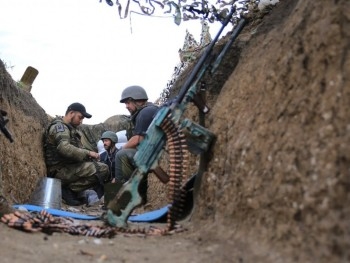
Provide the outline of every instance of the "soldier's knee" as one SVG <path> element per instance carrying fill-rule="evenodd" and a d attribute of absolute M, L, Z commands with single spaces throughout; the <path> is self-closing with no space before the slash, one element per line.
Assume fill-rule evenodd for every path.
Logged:
<path fill-rule="evenodd" d="M 100 181 L 101 182 L 105 182 L 110 179 L 110 173 L 108 165 L 107 165 L 103 163 L 98 163 L 97 169 L 96 170 L 96 174 Z"/>
<path fill-rule="evenodd" d="M 100 169 L 101 173 L 106 174 L 110 173 L 109 172 L 109 168 L 107 164 L 101 163 L 100 165 Z"/>

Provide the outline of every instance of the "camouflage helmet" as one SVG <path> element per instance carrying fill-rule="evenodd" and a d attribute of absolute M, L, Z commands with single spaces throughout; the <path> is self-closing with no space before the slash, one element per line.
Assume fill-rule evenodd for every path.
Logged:
<path fill-rule="evenodd" d="M 128 99 L 130 98 L 134 100 L 148 100 L 148 97 L 146 92 L 142 87 L 138 86 L 130 86 L 126 88 L 125 88 L 122 93 L 120 102 L 123 103 Z"/>
<path fill-rule="evenodd" d="M 106 139 L 110 139 L 112 142 L 117 143 L 118 143 L 118 138 L 116 134 L 117 133 L 115 133 L 111 131 L 107 131 L 103 133 L 101 137 L 101 140 Z"/>

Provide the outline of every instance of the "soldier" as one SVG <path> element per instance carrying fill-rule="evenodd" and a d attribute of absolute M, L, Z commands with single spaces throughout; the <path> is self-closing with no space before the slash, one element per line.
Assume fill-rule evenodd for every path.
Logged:
<path fill-rule="evenodd" d="M 45 133 L 44 140 L 44 148 L 45 160 L 49 177 L 57 178 L 61 180 L 62 188 L 62 199 L 70 206 L 80 205 L 88 200 L 84 191 L 90 189 L 94 189 L 97 193 L 100 199 L 103 194 L 103 183 L 108 178 L 109 170 L 106 164 L 99 162 L 99 154 L 95 152 L 83 148 L 81 141 L 81 135 L 77 127 L 82 124 L 84 118 L 90 118 L 93 116 L 88 113 L 83 105 L 79 103 L 73 103 L 67 109 L 64 117 L 56 117 L 50 124 Z"/>
<path fill-rule="evenodd" d="M 116 182 L 125 183 L 131 176 L 136 167 L 135 166 L 133 158 L 137 151 L 137 147 L 146 134 L 147 130 L 158 110 L 158 107 L 152 103 L 148 102 L 148 97 L 146 92 L 141 86 L 129 86 L 123 90 L 120 102 L 125 104 L 126 108 L 130 113 L 130 127 L 127 133 L 128 141 L 123 146 L 121 150 L 116 153 L 115 166 L 115 174 Z M 139 192 L 143 199 L 143 204 L 147 203 L 147 176 L 140 186 Z"/>
<path fill-rule="evenodd" d="M 118 138 L 115 132 L 109 131 L 107 131 L 102 134 L 101 139 L 102 140 L 105 151 L 100 154 L 100 159 L 103 163 L 107 164 L 109 168 L 110 174 L 109 178 L 107 179 L 108 183 L 110 181 L 114 182 L 115 180 L 115 156 L 118 150 L 117 151 L 116 145 L 118 142 Z"/>

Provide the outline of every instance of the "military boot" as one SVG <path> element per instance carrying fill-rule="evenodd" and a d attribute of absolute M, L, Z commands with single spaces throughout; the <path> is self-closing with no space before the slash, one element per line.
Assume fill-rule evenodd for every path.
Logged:
<path fill-rule="evenodd" d="M 83 205 L 84 203 L 83 201 L 79 200 L 77 193 L 73 192 L 72 190 L 65 186 L 62 186 L 62 198 L 65 203 L 70 206 L 76 206 Z"/>

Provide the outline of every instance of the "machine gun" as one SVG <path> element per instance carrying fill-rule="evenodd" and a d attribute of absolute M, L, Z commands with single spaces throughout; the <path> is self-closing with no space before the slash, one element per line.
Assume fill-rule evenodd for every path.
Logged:
<path fill-rule="evenodd" d="M 12 136 L 8 130 L 7 131 L 6 124 L 7 124 L 9 120 L 6 118 L 7 114 L 7 112 L 3 110 L 0 109 L 0 129 L 1 131 L 11 143 L 15 141 L 13 140 Z"/>
<path fill-rule="evenodd" d="M 199 82 L 208 67 L 208 61 L 212 53 L 214 46 L 223 30 L 230 21 L 236 8 L 232 7 L 231 11 L 222 23 L 222 26 L 217 34 L 200 58 L 182 87 L 176 99 L 169 103 L 167 106 L 161 107 L 150 125 L 144 139 L 140 144 L 134 158 L 136 168 L 128 181 L 124 184 L 115 197 L 107 206 L 108 210 L 106 216 L 107 221 L 110 225 L 123 228 L 127 226 L 127 220 L 132 211 L 138 206 L 142 204 L 142 200 L 139 190 L 140 183 L 145 179 L 149 172 L 153 171 L 163 183 L 168 183 L 168 196 L 170 203 L 167 216 L 168 230 L 174 229 L 175 221 L 180 217 L 184 207 L 184 199 L 186 194 L 186 190 L 183 183 L 186 178 L 188 163 L 188 153 L 189 149 L 198 154 L 208 151 L 212 142 L 215 138 L 215 135 L 205 128 L 187 119 L 180 120 L 189 103 L 193 101 L 199 109 L 201 113 L 205 114 L 209 112 L 209 108 L 198 99 L 200 91 Z M 158 162 L 165 149 L 165 145 L 169 154 L 169 161 L 168 174 L 164 172 L 159 174 L 155 171 L 159 170 Z M 242 18 L 233 31 L 231 38 L 236 38 L 246 24 L 246 20 Z"/>

